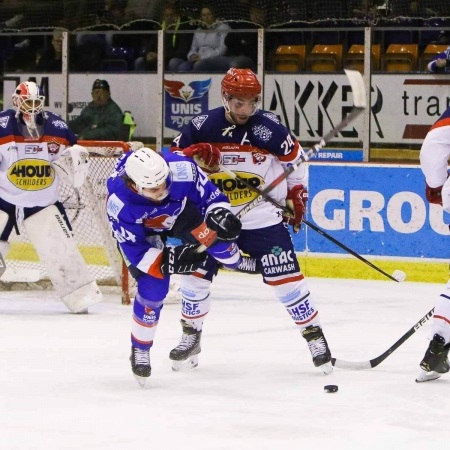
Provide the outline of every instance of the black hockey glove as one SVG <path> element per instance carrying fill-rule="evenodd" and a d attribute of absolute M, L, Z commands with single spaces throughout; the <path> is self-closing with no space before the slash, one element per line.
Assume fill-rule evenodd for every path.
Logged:
<path fill-rule="evenodd" d="M 225 208 L 221 207 L 216 207 L 210 211 L 207 215 L 206 219 L 206 223 L 209 228 L 217 233 L 217 239 L 224 241 L 231 241 L 236 240 L 239 236 L 241 229 L 242 225 L 240 221 L 232 212 Z"/>
<path fill-rule="evenodd" d="M 167 247 L 164 249 L 161 267 L 161 273 L 165 276 L 169 276 L 173 274 L 190 274 L 195 272 L 202 264 L 207 259 L 207 252 L 197 253 L 196 251 L 200 245 L 186 244 L 174 247 Z"/>

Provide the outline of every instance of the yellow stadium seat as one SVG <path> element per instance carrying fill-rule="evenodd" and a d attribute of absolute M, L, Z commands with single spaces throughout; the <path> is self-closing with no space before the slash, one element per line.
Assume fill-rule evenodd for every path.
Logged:
<path fill-rule="evenodd" d="M 304 70 L 305 66 L 305 45 L 282 45 L 277 48 L 275 53 L 269 59 L 270 70 L 274 70 L 280 72 L 298 72 Z"/>
<path fill-rule="evenodd" d="M 408 72 L 417 70 L 418 64 L 418 44 L 390 44 L 385 54 L 381 57 L 382 67 L 382 71 L 391 72 Z"/>
<path fill-rule="evenodd" d="M 364 45 L 354 44 L 349 49 L 343 59 L 343 66 L 346 68 L 350 68 L 364 72 Z M 376 44 L 372 46 L 372 70 L 378 71 L 380 66 L 380 44 Z"/>
<path fill-rule="evenodd" d="M 306 58 L 306 62 L 307 70 L 315 72 L 331 72 L 340 71 L 342 68 L 342 45 L 339 44 L 331 45 L 324 44 L 326 45 L 315 45 L 310 54 Z"/>
<path fill-rule="evenodd" d="M 426 71 L 428 63 L 430 62 L 433 57 L 440 53 L 444 52 L 448 47 L 448 45 L 438 44 L 429 44 L 429 46 L 428 44 L 421 55 L 420 54 L 419 61 L 419 70 Z"/>

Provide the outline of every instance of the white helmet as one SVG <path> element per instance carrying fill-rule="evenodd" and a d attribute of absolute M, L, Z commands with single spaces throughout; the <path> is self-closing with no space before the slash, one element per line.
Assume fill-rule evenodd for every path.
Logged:
<path fill-rule="evenodd" d="M 31 135 L 37 134 L 37 128 L 36 119 L 37 115 L 43 112 L 45 97 L 40 87 L 35 82 L 29 81 L 19 83 L 12 96 L 12 100 L 14 108 L 16 112 L 16 118 L 22 113 L 22 117 Z"/>
<path fill-rule="evenodd" d="M 138 193 L 143 195 L 142 190 L 144 188 L 156 188 L 166 182 L 166 188 L 168 188 L 170 183 L 170 171 L 166 162 L 159 154 L 152 150 L 144 147 L 139 149 L 131 154 L 128 158 L 125 164 L 125 171 L 129 178 L 135 183 Z M 168 195 L 168 189 L 166 194 L 164 197 Z"/>

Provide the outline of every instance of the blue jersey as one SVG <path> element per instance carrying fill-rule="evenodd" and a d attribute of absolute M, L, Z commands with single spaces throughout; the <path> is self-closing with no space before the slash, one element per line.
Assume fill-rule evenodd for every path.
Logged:
<path fill-rule="evenodd" d="M 123 254 L 129 262 L 143 272 L 161 278 L 160 263 L 163 245 L 160 235 L 166 234 L 181 238 L 186 237 L 185 231 L 189 232 L 198 226 L 198 218 L 202 221 L 208 211 L 214 207 L 222 206 L 229 209 L 229 203 L 226 196 L 221 193 L 192 160 L 180 155 L 170 153 L 162 155 L 169 167 L 171 174 L 171 182 L 168 196 L 160 203 L 151 201 L 130 188 L 122 177 L 126 176 L 125 163 L 131 152 L 120 157 L 114 171 L 107 181 L 108 196 L 107 203 L 107 212 L 114 236 L 118 242 Z M 229 254 L 237 252 L 235 244 L 232 250 L 229 243 L 218 245 L 221 251 L 230 248 Z"/>

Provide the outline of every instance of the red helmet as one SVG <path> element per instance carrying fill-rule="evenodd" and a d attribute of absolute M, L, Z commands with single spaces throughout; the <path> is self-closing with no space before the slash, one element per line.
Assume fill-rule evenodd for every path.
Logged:
<path fill-rule="evenodd" d="M 239 97 L 258 97 L 261 93 L 261 85 L 253 71 L 249 69 L 244 69 L 230 68 L 222 81 L 222 94 L 226 93 L 230 96 Z"/>
<path fill-rule="evenodd" d="M 244 69 L 230 68 L 221 83 L 222 89 L 222 101 L 227 113 L 231 115 L 230 100 L 235 97 L 253 98 L 253 110 L 250 115 L 253 115 L 257 113 L 260 107 L 261 95 L 261 85 L 253 71 L 249 69 Z"/>

